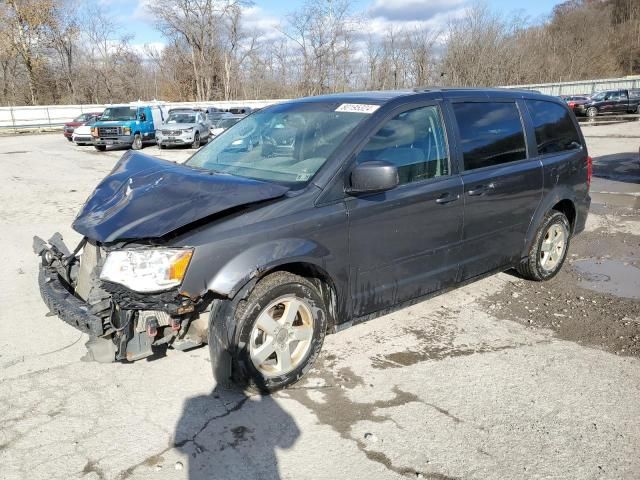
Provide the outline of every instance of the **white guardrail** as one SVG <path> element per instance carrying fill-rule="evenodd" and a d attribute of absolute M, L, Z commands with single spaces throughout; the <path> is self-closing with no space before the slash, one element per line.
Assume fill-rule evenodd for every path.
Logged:
<path fill-rule="evenodd" d="M 92 104 L 90 105 L 64 105 L 30 106 L 0 107 L 0 131 L 8 130 L 61 128 L 63 124 L 83 113 L 88 112 L 102 111 L 107 105 Z M 215 107 L 225 109 L 236 107 L 244 107 L 261 108 L 276 103 L 281 103 L 287 99 L 268 100 L 226 101 L 210 102 L 163 102 L 168 108 L 193 107 Z"/>
<path fill-rule="evenodd" d="M 514 88 L 538 91 L 543 94 L 558 96 L 559 95 L 578 95 L 582 94 L 591 95 L 599 91 L 619 89 L 633 89 L 640 88 L 640 75 L 615 78 L 589 80 L 550 83 L 506 86 L 502 88 Z"/>
<path fill-rule="evenodd" d="M 49 106 L 30 106 L 0 107 L 0 130 L 41 129 L 57 128 L 84 112 L 102 111 L 106 105 L 51 105 Z M 534 90 L 550 95 L 591 94 L 598 91 L 621 88 L 631 89 L 640 88 L 640 76 L 628 76 L 628 77 L 552 83 L 504 86 L 501 88 L 514 88 Z M 276 103 L 286 101 L 286 99 L 266 100 L 225 101 L 197 102 L 165 102 L 168 108 L 189 107 L 209 107 L 228 108 L 245 106 L 259 108 Z"/>

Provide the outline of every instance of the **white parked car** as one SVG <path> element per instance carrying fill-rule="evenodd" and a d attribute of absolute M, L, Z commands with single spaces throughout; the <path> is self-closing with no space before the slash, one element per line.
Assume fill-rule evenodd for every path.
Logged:
<path fill-rule="evenodd" d="M 92 145 L 93 139 L 91 132 L 91 127 L 97 122 L 100 117 L 98 116 L 91 116 L 84 124 L 80 126 L 75 128 L 72 134 L 72 141 L 81 146 L 88 145 Z"/>

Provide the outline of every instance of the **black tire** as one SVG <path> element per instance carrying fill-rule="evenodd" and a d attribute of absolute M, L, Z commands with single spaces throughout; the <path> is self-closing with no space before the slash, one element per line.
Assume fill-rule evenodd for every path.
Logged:
<path fill-rule="evenodd" d="M 143 145 L 142 138 L 140 134 L 135 134 L 134 137 L 131 147 L 133 150 L 138 150 L 142 149 Z"/>
<path fill-rule="evenodd" d="M 94 148 L 99 151 L 106 151 L 106 145 L 94 145 Z"/>
<path fill-rule="evenodd" d="M 593 118 L 597 116 L 598 114 L 598 109 L 595 107 L 588 107 L 586 111 L 586 116 L 590 118 Z"/>
<path fill-rule="evenodd" d="M 72 137 L 64 137 L 70 142 L 74 141 L 72 139 Z"/>
<path fill-rule="evenodd" d="M 544 281 L 549 280 L 555 276 L 561 269 L 566 258 L 570 243 L 571 231 L 571 227 L 569 221 L 564 213 L 554 210 L 550 210 L 544 217 L 535 235 L 529 250 L 528 256 L 517 268 L 518 273 L 524 278 L 535 281 Z M 542 264 L 542 249 L 543 243 L 553 225 L 560 225 L 565 229 L 566 237 L 562 254 L 557 263 L 553 268 L 549 269 L 544 268 Z"/>
<path fill-rule="evenodd" d="M 161 150 L 166 148 L 166 146 L 161 143 L 158 143 L 159 150 L 160 148 Z"/>
<path fill-rule="evenodd" d="M 191 145 L 191 148 L 196 149 L 200 148 L 200 137 L 199 132 L 196 132 L 194 136 L 194 140 Z"/>
<path fill-rule="evenodd" d="M 212 368 L 217 384 L 225 388 L 237 388 L 267 394 L 287 387 L 297 382 L 312 366 L 321 350 L 327 327 L 327 310 L 321 295 L 316 286 L 308 279 L 286 272 L 277 272 L 267 276 L 259 281 L 245 300 L 239 301 L 234 311 L 230 302 L 220 302 L 214 305 L 209 321 L 209 345 Z M 308 351 L 295 368 L 289 372 L 278 376 L 265 376 L 256 367 L 251 359 L 249 349 L 252 331 L 260 313 L 270 304 L 284 296 L 292 296 L 303 300 L 310 308 L 313 318 L 313 332 Z"/>

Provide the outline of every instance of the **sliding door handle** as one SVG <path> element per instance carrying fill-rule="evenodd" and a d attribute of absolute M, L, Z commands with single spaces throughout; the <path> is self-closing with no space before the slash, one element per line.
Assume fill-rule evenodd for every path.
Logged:
<path fill-rule="evenodd" d="M 445 204 L 453 202 L 458 200 L 461 197 L 457 194 L 453 195 L 449 193 L 444 193 L 438 197 L 435 201 L 439 204 Z"/>

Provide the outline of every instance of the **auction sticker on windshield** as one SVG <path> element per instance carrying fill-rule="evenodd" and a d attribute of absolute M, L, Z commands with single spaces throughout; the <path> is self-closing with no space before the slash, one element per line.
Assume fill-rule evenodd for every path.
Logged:
<path fill-rule="evenodd" d="M 379 105 L 359 104 L 342 104 L 334 111 L 339 112 L 362 113 L 370 114 L 376 111 L 379 107 Z"/>

